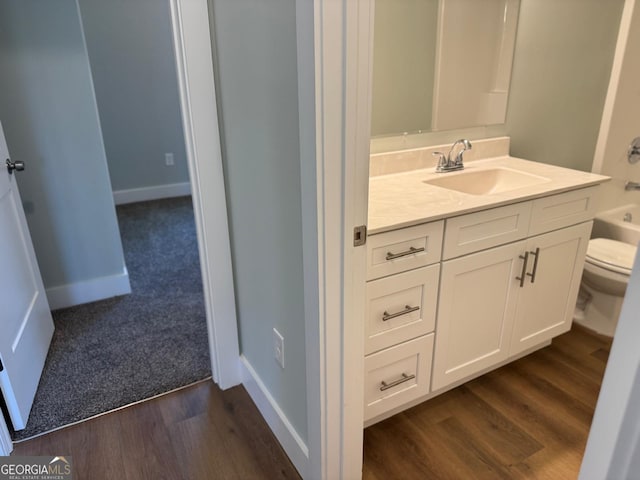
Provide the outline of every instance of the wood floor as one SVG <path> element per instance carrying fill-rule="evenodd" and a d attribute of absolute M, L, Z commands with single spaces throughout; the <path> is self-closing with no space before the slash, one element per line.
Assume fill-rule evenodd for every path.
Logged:
<path fill-rule="evenodd" d="M 422 404 L 366 429 L 364 435 L 364 478 L 374 480 L 401 479 L 573 479 L 577 477 L 610 347 L 609 341 L 574 327 L 573 331 L 554 340 L 553 345 Z M 16 445 L 15 455 L 72 455 L 76 479 L 125 479 L 129 480 L 160 479 L 271 479 L 299 477 L 243 388 L 239 387 L 222 392 L 209 381 L 57 432 Z"/>
<path fill-rule="evenodd" d="M 364 436 L 364 478 L 369 480 L 404 479 L 544 479 L 557 480 L 577 478 L 610 347 L 610 341 L 574 326 L 572 331 L 555 339 L 551 346 L 366 429 Z"/>
<path fill-rule="evenodd" d="M 243 387 L 238 387 L 222 392 L 210 380 L 182 390 L 15 445 L 14 455 L 72 455 L 75 479 L 143 480 L 148 479 L 186 480 L 213 479 L 281 479 L 300 478 Z"/>

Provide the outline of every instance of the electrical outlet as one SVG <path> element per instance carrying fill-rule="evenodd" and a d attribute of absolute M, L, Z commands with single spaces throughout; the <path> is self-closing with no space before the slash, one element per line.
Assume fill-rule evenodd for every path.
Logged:
<path fill-rule="evenodd" d="M 282 336 L 275 327 L 273 330 L 273 337 L 274 357 L 279 364 L 284 370 L 284 341 Z"/>
<path fill-rule="evenodd" d="M 174 154 L 172 153 L 165 153 L 165 160 L 166 166 L 174 166 Z"/>

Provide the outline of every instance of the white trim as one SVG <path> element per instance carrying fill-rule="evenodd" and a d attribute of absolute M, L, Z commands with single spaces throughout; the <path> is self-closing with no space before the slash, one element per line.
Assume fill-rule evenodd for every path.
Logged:
<path fill-rule="evenodd" d="M 638 478 L 638 471 L 630 470 L 639 455 L 640 419 L 640 352 L 637 347 L 637 340 L 640 333 L 640 324 L 638 320 L 638 312 L 640 308 L 640 256 L 637 256 L 634 263 L 618 324 L 610 352 L 587 443 L 579 475 L 579 480 L 622 479 Z"/>
<path fill-rule="evenodd" d="M 0 413 L 0 456 L 8 456 L 13 450 L 13 445 L 7 425 L 4 416 Z"/>
<path fill-rule="evenodd" d="M 602 116 L 601 123 L 592 165 L 592 172 L 597 173 L 602 173 L 605 162 L 605 154 L 608 141 L 619 84 L 625 56 L 627 43 L 630 32 L 632 19 L 636 0 L 625 0 L 620 25 L 608 89 Z"/>
<path fill-rule="evenodd" d="M 191 187 L 189 182 L 178 183 L 145 187 L 113 191 L 113 197 L 116 205 L 147 201 L 153 200 L 191 195 Z"/>
<path fill-rule="evenodd" d="M 207 319 L 212 370 L 214 381 L 223 389 L 239 384 L 241 380 L 239 358 L 239 350 L 230 245 L 217 109 L 207 0 L 170 0 L 173 34 L 182 117 L 199 249 Z"/>
<path fill-rule="evenodd" d="M 307 441 L 309 456 L 305 478 L 322 478 L 323 458 L 323 403 L 321 399 L 322 389 L 320 379 L 321 365 L 319 345 L 323 334 L 319 320 L 320 301 L 319 297 L 320 285 L 318 247 L 318 177 L 316 158 L 316 99 L 314 33 L 314 3 L 306 0 L 296 0 L 296 19 L 299 123 L 301 197 L 302 223 L 302 233 L 304 292 L 307 418 Z"/>
<path fill-rule="evenodd" d="M 364 336 L 364 296 L 366 249 L 353 246 L 353 227 L 367 222 L 370 103 L 370 79 L 372 55 L 373 0 L 315 0 L 316 131 L 318 203 L 318 237 L 319 313 L 319 351 L 317 359 L 308 357 L 308 376 L 315 375 L 319 384 L 321 423 L 320 466 L 312 460 L 317 453 L 312 450 L 310 455 L 314 469 L 309 476 L 315 478 L 360 478 L 362 469 Z M 318 412 L 308 411 L 310 417 Z"/>
<path fill-rule="evenodd" d="M 287 455 L 301 475 L 305 478 L 309 456 L 309 452 L 307 446 L 299 435 L 251 365 L 243 354 L 240 359 L 242 374 L 242 382 L 249 395 L 274 434 Z"/>
<path fill-rule="evenodd" d="M 46 294 L 50 309 L 54 310 L 96 301 L 131 293 L 129 277 L 126 267 L 124 267 L 122 272 L 118 274 L 96 278 L 75 283 L 52 287 L 46 289 Z"/>

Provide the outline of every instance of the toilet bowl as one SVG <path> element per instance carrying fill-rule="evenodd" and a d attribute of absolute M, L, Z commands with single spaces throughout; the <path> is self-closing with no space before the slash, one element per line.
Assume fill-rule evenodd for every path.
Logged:
<path fill-rule="evenodd" d="M 589 241 L 582 279 L 581 290 L 575 316 L 573 321 L 599 333 L 612 337 L 614 334 L 623 300 L 636 253 L 637 247 L 633 245 L 610 239 L 596 238 Z"/>

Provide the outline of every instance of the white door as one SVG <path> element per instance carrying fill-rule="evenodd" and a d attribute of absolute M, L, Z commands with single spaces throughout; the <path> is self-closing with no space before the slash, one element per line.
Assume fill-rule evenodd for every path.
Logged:
<path fill-rule="evenodd" d="M 529 265 L 525 287 L 521 293 L 517 309 L 510 354 L 514 355 L 563 333 L 570 329 L 583 269 L 592 223 L 588 222 L 528 239 L 527 248 L 530 252 Z"/>
<path fill-rule="evenodd" d="M 15 430 L 20 430 L 25 428 L 51 340 L 54 328 L 52 319 L 28 230 L 15 178 L 16 173 L 10 173 L 5 161 L 10 158 L 2 129 L 0 124 L 0 343 L 0 386 Z"/>

